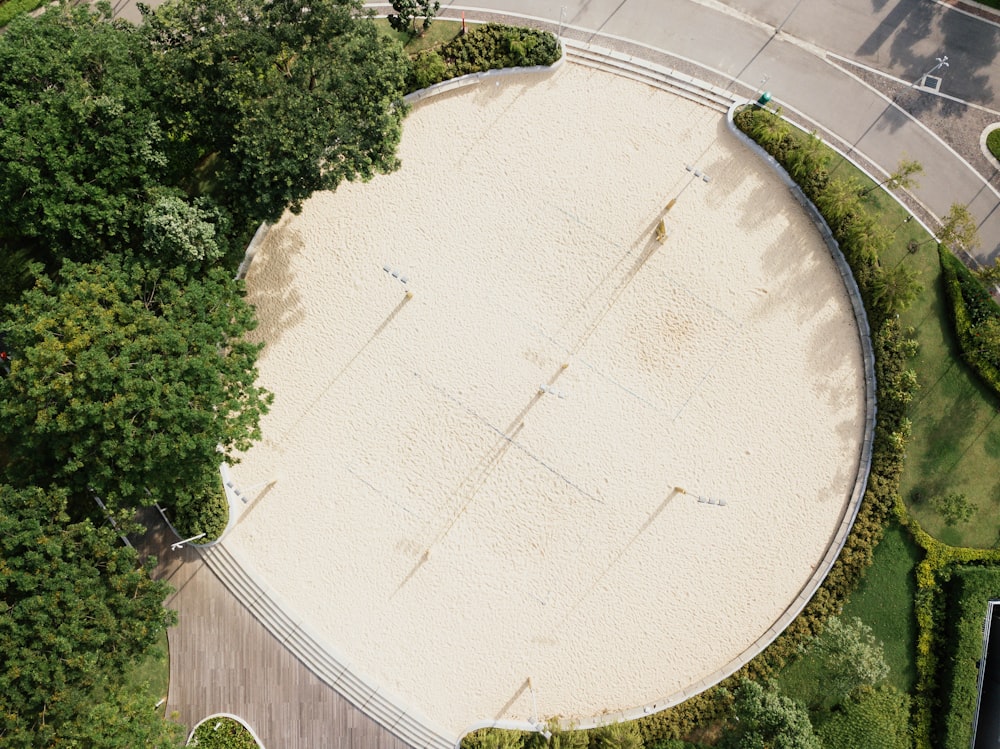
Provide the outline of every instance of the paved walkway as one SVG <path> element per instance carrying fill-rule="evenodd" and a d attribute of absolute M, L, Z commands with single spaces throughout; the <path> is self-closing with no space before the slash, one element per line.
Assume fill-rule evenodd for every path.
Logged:
<path fill-rule="evenodd" d="M 334 690 L 315 676 L 253 617 L 222 584 L 202 561 L 199 552 L 188 547 L 175 552 L 169 548 L 176 538 L 155 513 L 144 518 L 151 531 L 136 545 L 142 554 L 155 554 L 159 561 L 154 575 L 168 581 L 176 589 L 165 604 L 179 613 L 179 624 L 168 631 L 170 670 L 167 713 L 189 728 L 208 716 L 223 711 L 241 716 L 255 731 L 267 749 L 407 749 L 407 745 L 352 706 Z"/>

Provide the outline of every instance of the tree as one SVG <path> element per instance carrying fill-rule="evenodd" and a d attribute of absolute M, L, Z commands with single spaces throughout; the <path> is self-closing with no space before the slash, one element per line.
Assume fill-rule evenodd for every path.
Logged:
<path fill-rule="evenodd" d="M 1000 284 L 1000 257 L 996 257 L 992 265 L 985 266 L 977 270 L 977 275 L 982 282 L 989 287 Z"/>
<path fill-rule="evenodd" d="M 873 300 L 880 305 L 891 314 L 895 314 L 904 310 L 916 299 L 923 289 L 918 279 L 919 275 L 917 271 L 907 266 L 898 264 L 890 268 L 884 268 L 874 276 L 872 280 Z"/>
<path fill-rule="evenodd" d="M 862 197 L 883 186 L 891 190 L 899 188 L 908 189 L 916 186 L 917 182 L 915 176 L 923 172 L 922 164 L 914 160 L 909 160 L 904 157 L 900 161 L 894 171 L 889 175 L 887 179 L 861 192 Z"/>
<path fill-rule="evenodd" d="M 874 687 L 885 680 L 889 673 L 881 643 L 877 642 L 870 627 L 857 618 L 845 621 L 835 616 L 828 619 L 823 632 L 812 644 L 811 649 L 822 661 L 824 675 L 822 688 L 829 701 L 837 705 L 860 686 Z"/>
<path fill-rule="evenodd" d="M 177 617 L 161 604 L 170 587 L 149 577 L 150 565 L 139 565 L 135 551 L 122 545 L 111 527 L 94 527 L 89 520 L 73 523 L 67 515 L 67 494 L 63 489 L 17 489 L 0 484 L 0 654 L 0 733 L 5 747 L 14 749 L 57 746 L 171 746 L 174 733 L 146 703 L 141 710 L 138 696 L 129 694 L 122 686 L 124 672 L 153 646 L 159 636 Z"/>
<path fill-rule="evenodd" d="M 827 189 L 817 196 L 817 204 L 832 229 L 836 232 L 846 229 L 856 216 L 862 215 L 862 204 L 859 198 L 856 179 L 830 179 L 827 185 Z"/>
<path fill-rule="evenodd" d="M 745 680 L 736 688 L 733 709 L 735 721 L 727 725 L 717 746 L 721 749 L 823 749 L 813 730 L 809 717 L 805 709 L 790 699 L 781 695 L 772 688 L 767 690 L 757 683 Z"/>
<path fill-rule="evenodd" d="M 7 252 L 24 248 L 54 268 L 58 257 L 88 260 L 137 245 L 147 192 L 160 181 L 166 165 L 161 132 L 146 82 L 153 77 L 148 46 L 135 28 L 109 22 L 110 10 L 106 3 L 95 13 L 85 4 L 51 6 L 38 18 L 22 15 L 15 19 L 0 37 L 0 207 L 0 250 Z"/>
<path fill-rule="evenodd" d="M 424 32 L 431 27 L 433 19 L 440 10 L 440 2 L 436 0 L 391 0 L 391 4 L 396 13 L 387 15 L 387 19 L 393 29 L 413 35 Z M 423 18 L 420 32 L 416 27 L 416 20 L 419 16 Z"/>
<path fill-rule="evenodd" d="M 233 215 L 236 230 L 243 231 L 263 221 L 276 221 L 288 207 L 296 212 L 314 190 L 333 190 L 344 180 L 367 179 L 398 167 L 396 152 L 406 107 L 402 99 L 409 63 L 398 44 L 380 35 L 370 17 L 364 17 L 359 0 L 205 0 L 201 2 L 170 1 L 153 11 L 143 9 L 144 29 L 158 64 L 157 97 L 171 148 L 172 181 L 196 195 L 210 195 Z"/>
<path fill-rule="evenodd" d="M 963 493 L 951 492 L 946 494 L 935 496 L 931 501 L 931 506 L 942 516 L 947 526 L 954 526 L 961 522 L 967 522 L 975 512 L 975 507 Z"/>
<path fill-rule="evenodd" d="M 212 211 L 206 198 L 198 199 L 192 203 L 177 194 L 164 194 L 153 201 L 145 215 L 143 249 L 168 265 L 212 262 L 224 255 L 217 233 L 217 227 L 224 223 L 218 211 Z"/>
<path fill-rule="evenodd" d="M 975 220 L 964 205 L 955 203 L 951 207 L 938 234 L 938 241 L 949 247 L 971 252 L 981 245 Z"/>
<path fill-rule="evenodd" d="M 259 346 L 241 338 L 256 325 L 252 309 L 242 300 L 240 287 L 218 268 L 198 280 L 188 280 L 183 269 L 164 271 L 110 259 L 98 264 L 64 263 L 59 282 L 44 278 L 15 305 L 9 305 L 3 327 L 9 347 L 16 352 L 9 376 L 0 379 L 0 447 L 9 457 L 8 474 L 23 486 L 59 484 L 71 489 L 76 500 L 90 506 L 93 491 L 113 509 L 157 502 L 174 507 L 200 500 L 205 491 L 218 488 L 219 451 L 246 450 L 259 435 L 258 421 L 270 402 L 270 395 L 254 384 Z"/>

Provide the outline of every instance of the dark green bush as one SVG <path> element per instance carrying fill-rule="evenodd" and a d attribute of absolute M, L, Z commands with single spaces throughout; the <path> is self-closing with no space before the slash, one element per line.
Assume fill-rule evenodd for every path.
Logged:
<path fill-rule="evenodd" d="M 987 148 L 995 158 L 1000 159 L 1000 128 L 993 130 L 988 134 L 986 144 L 987 144 Z"/>
<path fill-rule="evenodd" d="M 985 286 L 968 267 L 942 245 L 938 245 L 939 256 L 946 293 L 952 312 L 951 317 L 963 359 L 984 383 L 1000 397 L 1000 349 L 997 341 L 990 339 L 985 332 L 989 326 L 1000 323 L 1000 307 L 994 302 Z"/>
<path fill-rule="evenodd" d="M 982 656 L 983 627 L 987 611 L 987 601 L 1000 597 L 1000 569 L 979 567 L 961 566 L 953 571 L 946 597 L 947 602 L 943 641 L 948 644 L 950 652 L 944 660 L 945 666 L 941 675 L 941 694 L 949 701 L 944 712 L 941 747 L 945 749 L 965 749 L 969 746 L 977 696 L 978 662 Z"/>
<path fill-rule="evenodd" d="M 418 54 L 412 62 L 412 86 L 414 90 L 425 88 L 446 79 L 448 75 L 448 69 L 446 63 L 436 51 L 427 50 Z"/>
<path fill-rule="evenodd" d="M 237 721 L 224 717 L 219 717 L 208 719 L 196 729 L 191 745 L 196 746 L 200 749 L 260 749 L 259 745 L 247 729 Z"/>
<path fill-rule="evenodd" d="M 0 6 L 0 27 L 4 27 L 17 16 L 23 13 L 31 12 L 45 3 L 45 0 L 5 0 Z"/>
<path fill-rule="evenodd" d="M 561 48 L 556 37 L 549 32 L 533 29 L 492 23 L 475 27 L 435 51 L 421 53 L 413 62 L 407 88 L 413 91 L 443 80 L 494 69 L 552 65 L 561 57 Z M 434 59 L 436 55 L 444 64 L 444 71 Z"/>
<path fill-rule="evenodd" d="M 207 535 L 198 542 L 205 543 L 220 538 L 228 523 L 229 513 L 228 502 L 224 491 L 221 484 L 203 495 L 176 507 L 173 524 L 178 533 L 185 539 L 202 533 Z"/>

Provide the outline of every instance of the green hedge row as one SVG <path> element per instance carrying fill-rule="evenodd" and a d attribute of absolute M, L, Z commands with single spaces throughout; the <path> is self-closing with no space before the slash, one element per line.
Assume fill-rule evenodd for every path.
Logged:
<path fill-rule="evenodd" d="M 972 565 L 987 566 L 1000 564 L 1000 549 L 978 549 L 949 546 L 932 537 L 908 516 L 903 500 L 898 498 L 896 508 L 896 514 L 901 523 L 907 527 L 916 542 L 925 552 L 925 558 L 916 566 L 917 592 L 915 599 L 915 614 L 918 630 L 916 661 L 918 680 L 914 699 L 915 705 L 914 720 L 916 749 L 938 749 L 943 742 L 950 698 L 942 676 L 948 671 L 947 667 L 953 652 L 950 642 L 951 618 L 944 591 L 955 572 L 965 566 Z"/>
<path fill-rule="evenodd" d="M 407 87 L 411 92 L 439 82 L 464 75 L 502 68 L 552 65 L 561 57 L 561 48 L 556 37 L 549 32 L 533 29 L 492 23 L 475 27 L 438 49 L 421 52 L 413 61 Z"/>
<path fill-rule="evenodd" d="M 988 599 L 1000 598 L 1000 569 L 965 566 L 959 566 L 953 572 L 945 600 L 947 601 L 945 639 L 952 651 L 942 672 L 942 693 L 947 695 L 948 701 L 942 733 L 941 749 L 966 749 L 970 746 L 977 694 L 978 674 L 977 663 L 983 655 L 982 650 L 983 627 Z"/>
<path fill-rule="evenodd" d="M 997 347 L 997 342 L 988 340 L 982 332 L 986 325 L 1000 323 L 1000 309 L 984 285 L 968 267 L 942 245 L 938 245 L 939 255 L 947 297 L 950 303 L 955 331 L 963 358 L 984 383 L 1000 397 L 1000 351 Z"/>
<path fill-rule="evenodd" d="M 0 6 L 0 28 L 5 26 L 18 15 L 32 11 L 44 4 L 47 0 L 5 0 Z"/>

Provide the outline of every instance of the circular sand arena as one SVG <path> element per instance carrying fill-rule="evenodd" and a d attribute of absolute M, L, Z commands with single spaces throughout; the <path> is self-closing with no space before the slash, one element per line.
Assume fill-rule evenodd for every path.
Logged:
<path fill-rule="evenodd" d="M 718 673 L 766 633 L 815 573 L 845 512 L 858 468 L 864 421 L 863 355 L 848 295 L 825 245 L 786 187 L 729 133 L 722 115 L 638 83 L 567 64 L 551 77 L 509 78 L 443 96 L 415 108 L 405 121 L 399 172 L 316 196 L 271 231 L 246 280 L 260 319 L 260 381 L 277 396 L 258 443 L 232 472 L 251 496 L 273 481 L 246 509 L 225 543 L 359 673 L 452 736 L 481 719 L 537 716 L 589 717 L 657 703 Z M 676 196 L 663 245 L 654 238 L 665 205 Z M 706 183 L 684 168 L 692 163 L 712 178 Z"/>

